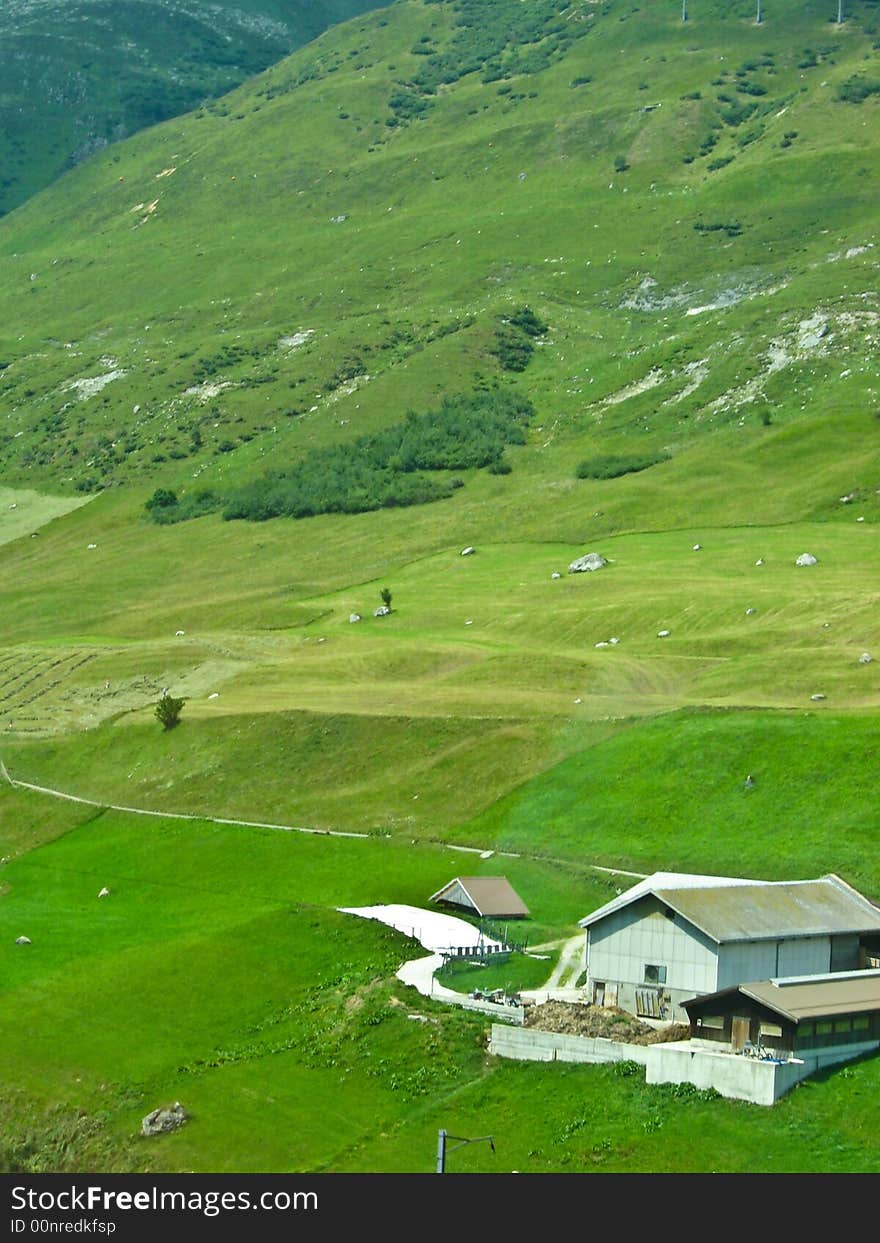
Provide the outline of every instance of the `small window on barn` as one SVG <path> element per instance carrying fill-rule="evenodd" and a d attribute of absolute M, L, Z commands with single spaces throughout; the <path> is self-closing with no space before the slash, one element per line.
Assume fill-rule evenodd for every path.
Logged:
<path fill-rule="evenodd" d="M 721 1016 L 703 1016 L 698 1022 L 701 1027 L 717 1030 L 723 1030 L 724 1026 L 724 1018 Z"/>
<path fill-rule="evenodd" d="M 853 1031 L 865 1031 L 869 1029 L 870 1025 L 868 1016 L 853 1018 L 852 1025 Z"/>
<path fill-rule="evenodd" d="M 783 1033 L 780 1025 L 765 1022 L 761 1022 L 760 1027 L 760 1035 L 770 1037 L 781 1037 Z"/>
<path fill-rule="evenodd" d="M 816 1027 L 816 1034 L 819 1036 L 831 1034 L 833 1026 L 831 1022 L 823 1021 L 825 1022 L 817 1022 Z"/>
<path fill-rule="evenodd" d="M 834 1030 L 835 1034 L 849 1033 L 852 1029 L 852 1024 L 850 1019 L 841 1019 L 834 1022 Z"/>
<path fill-rule="evenodd" d="M 798 1025 L 798 1035 L 801 1037 L 811 1037 L 814 1035 L 815 1025 L 811 1022 Z"/>
<path fill-rule="evenodd" d="M 666 966 L 651 964 L 646 964 L 644 968 L 644 982 L 647 984 L 666 984 Z"/>

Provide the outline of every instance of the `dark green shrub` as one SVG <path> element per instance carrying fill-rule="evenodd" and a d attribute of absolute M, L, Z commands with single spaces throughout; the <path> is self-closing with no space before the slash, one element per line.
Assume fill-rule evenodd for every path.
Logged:
<path fill-rule="evenodd" d="M 663 461 L 669 460 L 669 454 L 659 453 L 651 455 L 604 455 L 582 461 L 577 467 L 576 474 L 579 479 L 612 479 L 631 473 L 637 473 Z"/>

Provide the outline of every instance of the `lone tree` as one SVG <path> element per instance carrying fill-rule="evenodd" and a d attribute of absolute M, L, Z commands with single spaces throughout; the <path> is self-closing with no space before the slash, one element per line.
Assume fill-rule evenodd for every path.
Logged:
<path fill-rule="evenodd" d="M 389 588 L 385 587 L 380 590 L 380 596 L 384 606 L 390 610 L 392 598 L 392 594 Z"/>
<path fill-rule="evenodd" d="M 173 728 L 179 723 L 181 711 L 186 701 L 164 694 L 157 703 L 155 711 L 157 719 L 161 722 L 165 730 L 169 730 Z"/>

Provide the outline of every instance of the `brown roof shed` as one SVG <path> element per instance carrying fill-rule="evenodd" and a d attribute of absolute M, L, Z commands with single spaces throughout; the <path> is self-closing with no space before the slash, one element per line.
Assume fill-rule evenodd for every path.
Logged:
<path fill-rule="evenodd" d="M 482 917 L 493 918 L 523 918 L 529 916 L 530 911 L 505 877 L 488 877 L 457 877 L 431 896 L 430 901 L 459 907 L 471 910 Z"/>

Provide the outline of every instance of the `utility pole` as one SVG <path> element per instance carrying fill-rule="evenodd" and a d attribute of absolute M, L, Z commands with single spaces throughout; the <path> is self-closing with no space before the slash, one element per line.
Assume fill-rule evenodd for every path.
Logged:
<path fill-rule="evenodd" d="M 838 0 L 838 9 L 837 24 L 843 24 L 844 18 L 844 0 Z"/>
<path fill-rule="evenodd" d="M 762 17 L 761 0 L 757 0 L 756 24 L 762 24 Z"/>
<path fill-rule="evenodd" d="M 687 4 L 687 0 L 682 0 L 682 22 L 686 22 L 688 19 Z"/>
<path fill-rule="evenodd" d="M 448 1150 L 451 1152 L 465 1145 L 475 1143 L 488 1142 L 493 1153 L 495 1152 L 494 1136 L 486 1136 L 473 1139 L 466 1139 L 454 1136 L 449 1136 L 445 1129 L 440 1129 L 438 1133 L 436 1164 L 435 1173 L 440 1174 L 446 1174 L 447 1140 L 451 1139 L 457 1141 L 454 1147 Z"/>

